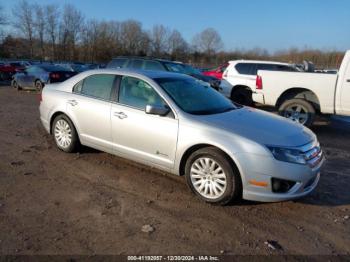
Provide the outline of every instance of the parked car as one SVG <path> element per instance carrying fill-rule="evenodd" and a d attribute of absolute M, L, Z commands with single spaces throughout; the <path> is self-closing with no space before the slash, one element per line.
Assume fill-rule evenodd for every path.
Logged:
<path fill-rule="evenodd" d="M 313 73 L 287 72 L 276 72 L 259 70 L 256 79 L 256 86 L 253 90 L 253 100 L 258 103 L 275 107 L 281 115 L 299 123 L 309 126 L 313 123 L 315 116 L 318 112 L 324 114 L 333 114 L 346 116 L 350 116 L 350 49 L 345 55 L 339 70 L 338 74 Z"/>
<path fill-rule="evenodd" d="M 1 64 L 0 65 L 0 81 L 9 80 L 11 79 L 13 75 L 17 72 L 16 68 L 7 63 L 3 63 Z"/>
<path fill-rule="evenodd" d="M 189 75 L 193 77 L 203 81 L 209 83 L 213 88 L 218 89 L 220 85 L 220 81 L 214 77 L 208 76 L 203 75 L 199 70 L 187 64 L 181 63 L 183 62 L 172 61 L 161 59 L 157 59 L 145 57 L 117 57 L 110 62 L 107 66 L 107 68 L 123 68 L 136 69 L 158 71 L 166 71 L 184 74 Z"/>
<path fill-rule="evenodd" d="M 219 88 L 220 92 L 234 101 L 244 105 L 252 105 L 253 102 L 252 97 L 252 90 L 254 90 L 257 71 L 260 70 L 283 71 L 294 72 L 298 71 L 296 68 L 289 64 L 276 62 L 266 61 L 244 60 L 237 60 L 233 61 L 229 61 L 229 64 L 225 71 L 224 70 L 223 78 L 226 82 Z"/>
<path fill-rule="evenodd" d="M 70 63 L 58 63 L 60 64 L 55 64 L 62 67 L 70 71 L 74 72 L 79 73 L 89 70 L 89 67 L 84 64 Z"/>
<path fill-rule="evenodd" d="M 62 82 L 76 74 L 77 73 L 68 70 L 62 67 L 56 65 L 46 64 L 37 65 L 31 66 L 22 72 L 17 73 L 13 76 L 12 85 L 15 88 L 19 90 L 24 88 L 25 89 L 32 89 L 41 90 L 46 84 L 51 83 Z"/>
<path fill-rule="evenodd" d="M 156 71 L 134 71 L 118 69 L 120 70 L 96 70 L 83 72 L 60 84 L 47 86 L 41 94 L 40 111 L 40 119 L 47 132 L 52 134 L 57 147 L 64 152 L 75 152 L 81 144 L 136 161 L 178 175 L 184 175 L 192 191 L 204 201 L 217 204 L 225 204 L 233 199 L 242 197 L 249 200 L 260 201 L 279 201 L 302 197 L 310 193 L 318 184 L 323 157 L 317 138 L 310 130 L 303 126 L 273 114 L 247 107 L 238 106 L 201 81 L 187 75 Z"/>
<path fill-rule="evenodd" d="M 226 69 L 229 64 L 227 63 L 225 63 L 216 68 L 211 70 L 205 71 L 202 72 L 203 75 L 210 76 L 214 77 L 220 80 L 222 79 L 223 73 Z"/>

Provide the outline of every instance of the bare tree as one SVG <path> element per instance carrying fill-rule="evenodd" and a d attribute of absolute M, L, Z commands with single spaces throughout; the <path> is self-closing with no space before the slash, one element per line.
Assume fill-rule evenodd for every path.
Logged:
<path fill-rule="evenodd" d="M 45 8 L 45 16 L 46 30 L 50 44 L 51 44 L 51 58 L 53 61 L 56 57 L 56 43 L 58 38 L 58 34 L 59 24 L 60 14 L 59 9 L 57 5 L 47 5 Z"/>
<path fill-rule="evenodd" d="M 127 21 L 121 23 L 121 40 L 125 54 L 129 54 L 134 55 L 139 54 L 142 52 L 147 53 L 146 47 L 148 49 L 149 44 L 149 40 L 148 35 L 144 33 L 142 29 L 142 25 L 140 22 L 133 20 L 127 20 Z"/>
<path fill-rule="evenodd" d="M 43 60 L 45 56 L 44 41 L 45 40 L 44 38 L 46 29 L 46 25 L 45 20 L 44 11 L 43 7 L 37 4 L 36 4 L 33 6 L 35 10 L 34 22 L 34 26 L 35 32 L 38 37 L 40 46 L 41 53 L 41 57 Z"/>
<path fill-rule="evenodd" d="M 170 34 L 170 30 L 162 25 L 154 25 L 150 33 L 149 32 L 149 37 L 151 42 L 152 48 L 152 53 L 157 56 L 158 56 L 166 52 L 168 48 L 168 45 L 169 41 L 168 41 Z"/>
<path fill-rule="evenodd" d="M 26 39 L 28 40 L 30 49 L 30 58 L 34 57 L 33 56 L 34 28 L 33 9 L 33 5 L 31 5 L 25 0 L 23 0 L 17 4 L 13 9 L 12 11 L 14 19 L 14 26 L 19 29 Z"/>
<path fill-rule="evenodd" d="M 168 50 L 171 55 L 173 58 L 173 59 L 177 60 L 187 52 L 188 46 L 187 42 L 185 40 L 182 36 L 180 32 L 176 30 L 173 30 L 168 39 Z"/>
<path fill-rule="evenodd" d="M 194 37 L 193 42 L 194 45 L 197 50 L 205 53 L 209 56 L 213 54 L 219 50 L 223 47 L 223 43 L 221 37 L 217 31 L 215 29 L 211 28 L 207 28 L 200 33 Z"/>
<path fill-rule="evenodd" d="M 61 38 L 61 43 L 63 47 L 64 57 L 66 59 L 74 60 L 77 56 L 76 51 L 76 45 L 79 39 L 79 35 L 81 32 L 83 26 L 84 18 L 81 12 L 72 5 L 67 4 L 64 7 L 60 28 Z"/>

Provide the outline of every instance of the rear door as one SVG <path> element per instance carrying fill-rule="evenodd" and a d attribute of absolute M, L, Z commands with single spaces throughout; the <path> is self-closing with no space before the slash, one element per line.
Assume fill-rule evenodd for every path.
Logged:
<path fill-rule="evenodd" d="M 119 93 L 117 102 L 112 104 L 111 117 L 112 126 L 113 146 L 116 153 L 124 155 L 128 158 L 140 160 L 144 162 L 150 162 L 160 167 L 168 169 L 173 168 L 176 150 L 178 129 L 178 121 L 171 112 L 166 116 L 151 115 L 145 113 L 145 109 L 146 105 L 164 105 L 166 104 L 153 87 L 144 81 L 137 78 L 127 76 L 123 76 L 120 83 Z"/>
<path fill-rule="evenodd" d="M 96 74 L 87 77 L 74 86 L 72 95 L 67 101 L 67 111 L 77 126 L 77 127 L 81 141 L 84 144 L 104 151 L 111 152 L 112 150 L 111 121 L 110 123 L 111 102 L 110 100 L 118 77 L 112 74 Z"/>

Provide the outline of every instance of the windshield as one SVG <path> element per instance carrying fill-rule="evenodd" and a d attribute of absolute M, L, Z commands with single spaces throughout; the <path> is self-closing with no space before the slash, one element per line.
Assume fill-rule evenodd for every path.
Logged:
<path fill-rule="evenodd" d="M 172 72 L 180 73 L 189 75 L 196 74 L 200 74 L 202 73 L 198 70 L 189 65 L 178 63 L 172 63 L 169 62 L 165 63 L 166 66 L 169 71 Z"/>
<path fill-rule="evenodd" d="M 172 78 L 158 78 L 154 79 L 167 93 L 181 109 L 188 113 L 197 115 L 201 115 L 216 114 L 225 112 L 233 110 L 238 108 L 231 101 L 220 94 L 212 88 L 207 84 L 199 80 L 192 78 L 180 78 L 174 77 Z"/>

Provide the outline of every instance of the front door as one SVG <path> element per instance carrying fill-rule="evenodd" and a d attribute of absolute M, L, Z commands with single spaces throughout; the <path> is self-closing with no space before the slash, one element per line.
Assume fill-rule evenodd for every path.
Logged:
<path fill-rule="evenodd" d="M 113 103 L 111 111 L 112 133 L 114 146 L 114 150 L 118 153 L 124 155 L 132 159 L 138 159 L 144 162 L 150 162 L 156 165 L 170 170 L 174 165 L 177 141 L 178 129 L 178 121 L 172 112 L 165 116 L 152 115 L 144 113 L 146 105 L 165 105 L 164 101 L 159 95 L 154 88 L 144 81 L 133 77 L 125 76 L 121 79 L 119 91 L 119 98 L 117 103 Z"/>

